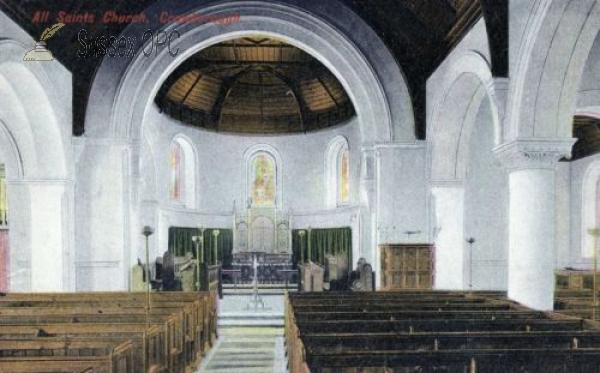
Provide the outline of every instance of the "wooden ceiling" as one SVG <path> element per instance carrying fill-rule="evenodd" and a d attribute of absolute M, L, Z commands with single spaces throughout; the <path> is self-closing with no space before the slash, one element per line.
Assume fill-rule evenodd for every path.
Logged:
<path fill-rule="evenodd" d="M 163 84 L 155 100 L 159 108 L 178 120 L 197 126 L 224 132 L 265 134 L 306 132 L 334 126 L 346 121 L 354 115 L 354 108 L 339 81 L 317 60 L 305 52 L 284 42 L 272 38 L 257 36 L 230 40 L 202 50 L 179 67 Z"/>
<path fill-rule="evenodd" d="M 447 54 L 461 39 L 475 22 L 484 17 L 487 26 L 492 55 L 492 71 L 495 76 L 508 76 L 508 0 L 340 0 L 357 13 L 381 38 L 393 54 L 404 72 L 413 100 L 417 138 L 425 139 L 425 83 L 427 79 Z M 0 0 L 0 8 L 36 39 L 46 27 L 53 24 L 59 11 L 95 14 L 97 20 L 95 23 L 62 28 L 48 43 L 56 58 L 64 64 L 73 74 L 73 134 L 78 135 L 85 133 L 84 120 L 90 86 L 97 68 L 101 62 L 101 58 L 79 58 L 76 52 L 80 45 L 77 36 L 78 31 L 84 26 L 91 36 L 118 36 L 125 28 L 126 24 L 99 22 L 101 14 L 109 9 L 119 13 L 133 14 L 141 12 L 154 2 L 154 0 L 127 1 L 123 0 L 102 0 L 93 2 L 82 0 L 45 0 L 42 7 L 41 2 L 26 0 Z M 48 21 L 33 22 L 36 11 L 47 10 L 51 15 Z"/>
<path fill-rule="evenodd" d="M 600 119 L 584 116 L 575 116 L 573 120 L 573 137 L 578 139 L 573 147 L 571 161 L 583 158 L 600 152 Z"/>

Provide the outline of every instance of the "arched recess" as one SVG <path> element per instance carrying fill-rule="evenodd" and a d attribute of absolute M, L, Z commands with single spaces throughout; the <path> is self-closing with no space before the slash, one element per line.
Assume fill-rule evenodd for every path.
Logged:
<path fill-rule="evenodd" d="M 446 76 L 441 90 L 434 103 L 431 119 L 431 133 L 429 150 L 430 166 L 430 181 L 459 181 L 464 179 L 468 157 L 468 144 L 476 116 L 483 100 L 488 99 L 490 104 L 491 112 L 491 124 L 494 128 L 494 144 L 499 144 L 502 140 L 502 132 L 497 103 L 495 97 L 494 84 L 489 63 L 480 54 L 473 52 L 468 52 L 455 60 Z"/>
<path fill-rule="evenodd" d="M 598 187 L 600 179 L 600 161 L 595 161 L 588 166 L 586 170 L 582 181 L 581 220 L 581 257 L 585 259 L 593 258 L 593 244 L 592 237 L 587 230 L 598 228 L 600 224 L 599 218 L 597 213 L 598 205 L 597 207 L 598 200 L 597 196 L 599 191 Z"/>
<path fill-rule="evenodd" d="M 348 199 L 344 201 L 340 193 L 341 183 L 340 176 L 342 164 L 341 159 L 344 153 L 349 154 L 348 140 L 342 136 L 336 136 L 329 144 L 326 152 L 324 162 L 325 172 L 324 184 L 325 182 L 325 206 L 329 209 L 348 204 L 349 200 L 349 194 L 347 197 Z M 348 184 L 351 179 L 348 174 L 347 178 Z M 349 169 L 349 163 L 347 163 L 345 168 Z"/>
<path fill-rule="evenodd" d="M 536 21 L 528 23 L 521 39 L 521 43 L 511 52 L 516 56 L 515 61 L 511 66 L 511 78 L 509 88 L 509 99 L 507 113 L 507 139 L 522 138 L 559 138 L 570 139 L 572 135 L 572 117 L 575 111 L 578 91 L 586 62 L 600 28 L 600 3 L 592 0 L 544 0 L 537 3 L 527 18 Z"/>
<path fill-rule="evenodd" d="M 70 141 L 70 122 L 62 109 L 67 99 L 70 105 L 70 96 L 60 97 L 61 83 L 50 80 L 49 75 L 60 79 L 67 74 L 62 66 L 22 62 L 23 55 L 31 48 L 13 40 L 0 40 L 0 127 L 0 157 L 6 165 L 8 197 L 10 208 L 10 236 L 19 238 L 10 242 L 10 291 L 61 291 L 75 289 L 75 279 L 73 241 L 73 201 L 74 197 L 72 151 Z"/>
<path fill-rule="evenodd" d="M 478 279 L 472 276 L 485 269 L 482 259 L 489 256 L 482 245 L 474 247 L 481 252 L 476 255 L 478 262 L 474 266 L 466 240 L 472 232 L 466 232 L 467 226 L 474 226 L 472 217 L 465 214 L 467 203 L 477 198 L 468 182 L 482 182 L 482 177 L 467 177 L 470 163 L 478 157 L 486 157 L 486 163 L 492 156 L 492 148 L 503 140 L 498 100 L 489 62 L 479 52 L 468 51 L 451 58 L 448 62 L 438 94 L 434 96 L 430 117 L 428 145 L 429 177 L 433 199 L 431 220 L 435 222 L 433 236 L 437 250 L 436 288 L 445 289 L 464 289 L 472 285 L 476 288 L 489 286 L 471 282 Z M 470 154 L 475 142 L 486 143 L 490 142 L 487 154 Z M 475 132 L 482 134 L 491 134 L 493 139 L 472 138 Z"/>
<path fill-rule="evenodd" d="M 210 23 L 200 24 L 192 22 L 163 25 L 130 25 L 125 34 L 139 36 L 147 29 L 162 29 L 169 33 L 175 29 L 180 35 L 176 40 L 179 53 L 173 58 L 166 48 L 147 58 L 140 49 L 133 59 L 105 59 L 99 69 L 91 91 L 86 119 L 86 136 L 139 139 L 142 122 L 162 81 L 183 61 L 201 49 L 219 42 L 244 35 L 261 34 L 274 37 L 305 50 L 321 61 L 339 79 L 354 103 L 359 119 L 363 143 L 368 144 L 393 141 L 404 142 L 415 142 L 414 122 L 410 97 L 400 69 L 389 52 L 378 37 L 359 17 L 337 1 L 316 4 L 299 0 L 257 1 L 249 3 L 240 1 L 210 2 L 196 2 L 166 0 L 159 2 L 145 12 L 150 20 L 158 19 L 159 13 L 165 9 L 177 9 L 180 14 L 210 14 L 216 16 L 239 14 L 240 21 L 225 28 Z M 106 118 L 106 113 L 110 113 L 108 125 L 97 118 Z"/>
<path fill-rule="evenodd" d="M 178 134 L 172 139 L 172 145 L 177 145 L 182 152 L 179 166 L 182 168 L 178 170 L 182 175 L 181 195 L 177 200 L 177 202 L 182 203 L 187 209 L 194 209 L 197 204 L 197 182 L 198 178 L 197 155 L 196 151 L 191 141 L 186 135 Z"/>

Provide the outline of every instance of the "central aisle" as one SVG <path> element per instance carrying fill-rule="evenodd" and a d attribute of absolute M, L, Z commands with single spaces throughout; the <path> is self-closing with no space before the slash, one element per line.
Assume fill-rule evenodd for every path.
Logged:
<path fill-rule="evenodd" d="M 215 345 L 204 359 L 198 371 L 200 373 L 232 372 L 239 373 L 287 373 L 287 362 L 284 350 L 284 331 L 283 327 L 284 313 L 283 290 L 264 288 L 260 289 L 260 298 L 262 302 L 256 307 L 252 302 L 251 289 L 238 287 L 237 289 L 225 289 L 225 296 L 219 301 L 218 324 L 218 333 L 219 337 Z"/>
<path fill-rule="evenodd" d="M 266 327 L 233 327 L 223 329 L 220 333 L 218 342 L 205 359 L 198 372 L 203 373 L 229 372 L 242 373 L 286 373 L 286 363 L 283 344 L 283 328 Z"/>

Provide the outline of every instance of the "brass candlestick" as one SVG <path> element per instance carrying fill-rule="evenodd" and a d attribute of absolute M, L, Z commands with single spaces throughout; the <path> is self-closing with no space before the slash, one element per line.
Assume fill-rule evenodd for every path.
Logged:
<path fill-rule="evenodd" d="M 191 240 L 195 243 L 196 249 L 196 290 L 199 291 L 201 290 L 200 285 L 201 287 L 201 277 L 200 263 L 203 258 L 203 229 L 199 228 L 199 236 L 193 236 Z"/>
<path fill-rule="evenodd" d="M 304 264 L 304 239 L 306 232 L 305 230 L 301 230 L 299 231 L 300 241 L 300 264 Z"/>
<path fill-rule="evenodd" d="M 154 233 L 154 229 L 149 226 L 144 226 L 141 233 L 145 236 L 145 240 L 146 246 L 145 244 L 146 264 L 146 290 L 147 294 L 146 301 L 146 327 L 149 328 L 150 306 L 150 277 L 149 254 L 149 236 Z"/>
<path fill-rule="evenodd" d="M 214 261 L 214 265 L 217 265 L 218 263 L 217 257 L 218 249 L 218 244 L 217 240 L 220 233 L 221 232 L 217 229 L 212 232 L 213 236 L 213 243 Z"/>

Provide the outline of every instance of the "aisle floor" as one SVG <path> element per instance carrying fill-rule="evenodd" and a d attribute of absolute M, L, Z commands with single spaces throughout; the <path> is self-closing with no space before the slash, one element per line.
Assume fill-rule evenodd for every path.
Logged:
<path fill-rule="evenodd" d="M 283 341 L 283 328 L 277 327 L 229 327 L 220 329 L 220 334 L 216 344 L 205 358 L 197 373 L 223 373 L 227 372 L 244 373 L 286 373 L 286 360 Z"/>
<path fill-rule="evenodd" d="M 283 316 L 284 312 L 283 295 L 266 289 L 261 289 L 260 297 L 261 301 L 260 307 L 255 307 L 251 293 L 241 288 L 236 291 L 231 291 L 219 301 L 218 312 L 218 330 L 219 336 L 215 345 L 204 359 L 197 373 L 204 373 L 287 373 L 287 363 L 284 348 Z"/>

